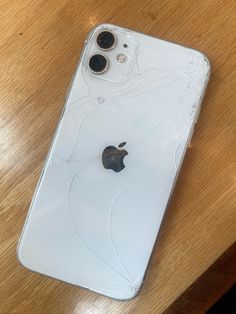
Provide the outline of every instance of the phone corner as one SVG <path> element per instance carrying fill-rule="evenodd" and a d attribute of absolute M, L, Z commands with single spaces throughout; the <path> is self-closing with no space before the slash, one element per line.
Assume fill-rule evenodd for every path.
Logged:
<path fill-rule="evenodd" d="M 195 50 L 197 53 L 202 63 L 202 65 L 205 69 L 205 71 L 207 75 L 208 79 L 209 79 L 211 72 L 211 63 L 209 58 L 208 55 L 204 52 L 197 50 Z"/>
<path fill-rule="evenodd" d="M 142 288 L 142 285 L 140 286 L 133 291 L 132 290 L 132 294 L 128 295 L 129 296 L 122 298 L 124 299 L 120 300 L 126 302 L 131 301 L 137 297 L 140 293 Z"/>
<path fill-rule="evenodd" d="M 16 249 L 16 257 L 19 264 L 24 267 L 27 268 L 25 261 L 24 261 L 21 253 L 22 247 L 21 237 L 18 241 Z"/>
<path fill-rule="evenodd" d="M 26 269 L 30 271 L 34 271 L 27 263 L 27 262 L 23 256 L 22 252 L 23 246 L 22 239 L 22 235 L 21 233 L 20 239 L 18 241 L 16 249 L 16 258 L 19 264 Z"/>
<path fill-rule="evenodd" d="M 118 301 L 125 302 L 131 301 L 137 297 L 140 293 L 142 289 L 143 283 L 138 286 L 136 284 L 135 288 L 134 286 L 129 286 L 129 291 L 128 291 L 121 296 L 119 297 L 120 296 L 116 296 L 110 297 L 113 299 Z"/>

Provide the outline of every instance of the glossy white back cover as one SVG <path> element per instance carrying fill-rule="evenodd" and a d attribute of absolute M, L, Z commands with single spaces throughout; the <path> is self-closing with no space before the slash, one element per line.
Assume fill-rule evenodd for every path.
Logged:
<path fill-rule="evenodd" d="M 162 219 L 178 173 L 200 109 L 201 102 L 209 76 L 209 63 L 204 55 L 194 50 L 115 26 L 106 24 L 99 26 L 90 33 L 72 84 L 57 131 L 31 205 L 18 248 L 18 257 L 22 264 L 32 270 L 100 293 L 118 299 L 129 299 L 135 296 L 140 288 Z M 124 49 L 120 52 L 129 54 L 129 63 L 120 66 L 124 66 L 122 76 L 116 63 L 105 75 L 92 75 L 87 68 L 88 55 L 95 49 L 94 45 L 96 34 L 102 29 L 111 29 L 117 36 L 119 42 L 129 42 L 129 51 Z M 105 147 L 112 145 L 117 147 L 122 142 L 126 142 L 124 148 L 128 153 L 124 160 L 125 168 L 118 173 L 103 167 L 101 155 Z M 115 50 L 106 53 L 112 62 L 115 62 Z"/>

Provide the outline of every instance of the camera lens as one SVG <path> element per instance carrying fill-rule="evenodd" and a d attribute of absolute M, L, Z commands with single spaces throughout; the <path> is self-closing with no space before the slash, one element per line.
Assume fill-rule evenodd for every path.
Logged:
<path fill-rule="evenodd" d="M 100 48 L 104 50 L 108 50 L 114 47 L 116 39 L 114 35 L 109 31 L 102 31 L 97 37 L 97 44 Z"/>
<path fill-rule="evenodd" d="M 108 61 L 106 57 L 100 54 L 92 55 L 89 61 L 89 67 L 92 73 L 93 72 L 95 74 L 99 74 L 103 73 L 107 70 L 108 66 Z"/>

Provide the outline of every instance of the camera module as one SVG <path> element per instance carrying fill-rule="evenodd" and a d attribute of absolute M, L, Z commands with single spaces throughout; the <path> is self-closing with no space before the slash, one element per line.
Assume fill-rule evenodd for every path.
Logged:
<path fill-rule="evenodd" d="M 89 60 L 89 68 L 92 73 L 97 74 L 101 74 L 105 72 L 107 70 L 108 66 L 108 60 L 104 55 L 98 54 L 94 54 L 96 55 L 91 56 Z"/>
<path fill-rule="evenodd" d="M 102 31 L 97 37 L 97 44 L 101 49 L 106 50 L 112 49 L 115 45 L 116 39 L 115 35 L 111 32 L 109 31 Z"/>

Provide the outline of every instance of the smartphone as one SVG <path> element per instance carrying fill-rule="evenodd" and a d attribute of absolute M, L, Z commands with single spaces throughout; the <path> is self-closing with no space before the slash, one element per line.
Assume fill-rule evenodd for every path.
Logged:
<path fill-rule="evenodd" d="M 65 105 L 51 147 L 34 195 L 18 246 L 18 259 L 28 269 L 96 292 L 106 296 L 120 300 L 127 300 L 135 297 L 140 289 L 162 220 L 199 114 L 202 100 L 209 77 L 210 65 L 205 55 L 195 50 L 114 25 L 103 24 L 96 27 L 89 33 L 76 71 L 66 98 Z"/>

